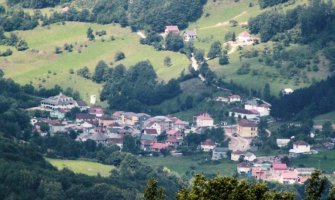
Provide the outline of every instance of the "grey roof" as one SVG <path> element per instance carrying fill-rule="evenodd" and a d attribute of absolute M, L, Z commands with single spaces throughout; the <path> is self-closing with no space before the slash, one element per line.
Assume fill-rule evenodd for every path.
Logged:
<path fill-rule="evenodd" d="M 90 135 L 88 139 L 90 139 L 96 141 L 103 141 L 107 139 L 108 137 L 103 133 L 96 132 L 97 133 L 93 133 L 91 136 Z"/>
<path fill-rule="evenodd" d="M 229 150 L 229 148 L 223 147 L 218 147 L 214 148 L 214 151 L 217 152 L 228 152 Z"/>
<path fill-rule="evenodd" d="M 56 105 L 71 105 L 77 103 L 72 99 L 74 98 L 66 96 L 61 93 L 60 94 L 56 96 L 50 97 L 44 100 L 42 100 L 42 103 L 44 103 Z"/>
<path fill-rule="evenodd" d="M 190 36 L 197 36 L 197 33 L 195 31 L 191 30 L 186 30 L 185 33 L 186 34 Z"/>
<path fill-rule="evenodd" d="M 156 139 L 156 136 L 153 135 L 143 134 L 141 138 L 141 140 L 145 140 L 152 141 Z"/>

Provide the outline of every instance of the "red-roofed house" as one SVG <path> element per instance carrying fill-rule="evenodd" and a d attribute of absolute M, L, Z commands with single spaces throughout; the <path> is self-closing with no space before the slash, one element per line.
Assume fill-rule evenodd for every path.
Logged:
<path fill-rule="evenodd" d="M 168 138 L 165 142 L 165 144 L 167 144 L 172 147 L 175 148 L 182 144 L 182 140 L 180 139 L 172 138 Z"/>
<path fill-rule="evenodd" d="M 237 133 L 242 137 L 249 138 L 256 137 L 258 134 L 258 129 L 257 124 L 251 121 L 245 120 L 243 119 L 239 121 L 237 129 Z"/>
<path fill-rule="evenodd" d="M 205 141 L 201 143 L 201 149 L 206 152 L 208 152 L 214 149 L 215 147 L 215 143 L 210 139 L 209 139 L 205 140 Z"/>
<path fill-rule="evenodd" d="M 199 114 L 194 116 L 193 119 L 196 124 L 197 127 L 210 127 L 214 126 L 214 121 L 212 117 L 207 113 L 201 113 Z"/>
<path fill-rule="evenodd" d="M 260 167 L 253 167 L 252 170 L 252 176 L 256 178 L 254 179 L 261 180 L 266 180 L 268 176 L 268 170 Z"/>
<path fill-rule="evenodd" d="M 272 168 L 275 172 L 280 172 L 288 170 L 288 168 L 286 164 L 284 163 L 273 163 Z"/>
<path fill-rule="evenodd" d="M 182 139 L 183 138 L 183 134 L 178 130 L 171 130 L 167 132 L 168 138 Z"/>
<path fill-rule="evenodd" d="M 237 38 L 238 43 L 242 46 L 247 45 L 252 45 L 253 43 L 253 38 L 249 32 L 245 31 L 244 31 L 240 33 Z"/>
<path fill-rule="evenodd" d="M 168 35 L 169 33 L 178 34 L 180 33 L 180 31 L 178 27 L 179 26 L 175 26 L 169 25 L 171 26 L 166 26 L 165 29 L 165 34 Z"/>
<path fill-rule="evenodd" d="M 298 182 L 298 174 L 294 171 L 286 171 L 282 173 L 280 179 L 280 183 L 285 184 L 294 184 Z"/>
<path fill-rule="evenodd" d="M 101 107 L 93 106 L 89 108 L 89 114 L 94 115 L 97 117 L 102 117 L 104 114 L 104 112 L 102 108 Z"/>
<path fill-rule="evenodd" d="M 153 143 L 151 147 L 151 150 L 155 152 L 159 152 L 164 149 L 168 149 L 169 145 L 168 144 L 160 143 Z"/>
<path fill-rule="evenodd" d="M 144 129 L 144 134 L 153 135 L 157 136 L 158 134 L 157 130 L 155 129 Z"/>

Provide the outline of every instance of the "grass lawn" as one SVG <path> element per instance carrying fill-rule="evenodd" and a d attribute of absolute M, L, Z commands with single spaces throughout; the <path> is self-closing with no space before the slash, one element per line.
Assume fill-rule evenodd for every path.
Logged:
<path fill-rule="evenodd" d="M 331 112 L 324 114 L 318 116 L 314 118 L 314 123 L 320 125 L 321 125 L 326 122 L 329 121 L 333 123 L 335 123 L 335 111 L 334 111 L 332 112 Z"/>
<path fill-rule="evenodd" d="M 319 154 L 305 156 L 300 158 L 297 158 L 293 160 L 293 166 L 297 167 L 301 166 L 312 167 L 319 169 L 326 172 L 327 173 L 333 173 L 331 172 L 335 171 L 335 152 L 334 150 L 332 151 L 328 151 L 317 153 Z"/>
<path fill-rule="evenodd" d="M 86 161 L 80 160 L 69 160 L 49 159 L 48 157 L 47 161 L 48 161 L 54 166 L 58 169 L 60 170 L 64 168 L 68 168 L 69 169 L 76 173 L 80 173 L 85 174 L 91 176 L 95 176 L 99 174 L 106 177 L 110 175 L 110 172 L 114 167 L 110 165 L 105 165 L 95 162 Z"/>
<path fill-rule="evenodd" d="M 163 51 L 156 51 L 152 46 L 142 45 L 139 42 L 139 36 L 131 32 L 129 28 L 122 28 L 116 25 L 103 25 L 73 22 L 67 22 L 65 25 L 55 24 L 48 27 L 39 27 L 33 30 L 25 31 L 17 31 L 18 35 L 27 41 L 30 49 L 23 52 L 14 51 L 12 56 L 4 58 L 0 58 L 0 66 L 4 66 L 6 77 L 9 77 L 22 84 L 31 83 L 39 87 L 53 87 L 56 83 L 65 88 L 70 86 L 75 90 L 79 91 L 82 97 L 87 100 L 89 96 L 93 94 L 97 95 L 100 93 L 102 86 L 85 79 L 74 74 L 69 73 L 69 69 L 77 70 L 82 67 L 86 66 L 93 72 L 97 63 L 101 60 L 106 61 L 112 67 L 118 64 L 123 64 L 130 67 L 138 62 L 148 60 L 152 63 L 160 80 L 166 81 L 179 76 L 182 70 L 187 69 L 190 63 L 186 56 L 178 53 Z M 107 35 L 102 38 L 96 37 L 95 42 L 89 42 L 86 37 L 86 32 L 89 26 L 95 31 L 102 30 L 107 30 Z M 61 54 L 54 53 L 56 47 L 63 47 L 65 43 L 74 45 L 71 53 L 65 51 Z M 117 51 L 121 51 L 125 53 L 126 58 L 118 62 L 114 63 L 114 56 Z M 164 66 L 164 58 L 168 56 L 172 59 L 172 66 L 168 67 Z M 112 41 L 111 37 L 115 38 Z M 0 47 L 2 49 L 7 47 Z"/>
<path fill-rule="evenodd" d="M 213 174 L 217 174 L 230 176 L 234 174 L 236 170 L 236 163 L 235 163 L 231 161 L 224 160 L 222 161 L 218 164 L 200 164 L 200 162 L 205 159 L 197 156 L 187 157 L 174 157 L 168 156 L 170 157 L 140 157 L 139 160 L 143 163 L 150 166 L 155 167 L 163 166 L 168 168 L 173 171 L 177 172 L 180 175 L 184 175 L 188 170 L 188 172 L 193 171 L 196 173 Z"/>

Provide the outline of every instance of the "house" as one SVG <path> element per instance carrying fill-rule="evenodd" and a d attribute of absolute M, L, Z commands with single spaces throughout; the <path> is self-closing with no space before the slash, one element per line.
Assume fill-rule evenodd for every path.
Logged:
<path fill-rule="evenodd" d="M 215 147 L 212 152 L 212 160 L 216 160 L 227 159 L 228 157 L 228 152 L 231 151 L 227 148 L 219 147 Z"/>
<path fill-rule="evenodd" d="M 287 164 L 283 163 L 273 163 L 272 168 L 273 171 L 276 172 L 282 172 L 288 170 Z"/>
<path fill-rule="evenodd" d="M 83 113 L 80 113 L 76 114 L 76 122 L 81 123 L 79 122 L 83 122 L 94 123 L 96 120 L 94 115 Z"/>
<path fill-rule="evenodd" d="M 283 184 L 294 184 L 298 182 L 299 181 L 298 176 L 298 174 L 294 171 L 286 171 L 281 174 L 279 182 Z"/>
<path fill-rule="evenodd" d="M 286 147 L 290 141 L 290 139 L 276 139 L 276 143 L 279 148 Z"/>
<path fill-rule="evenodd" d="M 67 130 L 65 125 L 61 123 L 57 123 L 53 124 L 54 123 L 48 123 L 50 128 L 50 134 L 53 135 L 57 133 L 64 132 L 68 131 Z"/>
<path fill-rule="evenodd" d="M 229 98 L 227 97 L 221 96 L 217 96 L 219 97 L 214 98 L 214 101 L 218 102 L 222 102 L 227 103 L 229 102 Z"/>
<path fill-rule="evenodd" d="M 214 126 L 214 121 L 212 117 L 207 113 L 201 113 L 199 114 L 198 114 L 193 117 L 193 121 L 194 121 L 197 127 L 210 127 Z"/>
<path fill-rule="evenodd" d="M 203 142 L 202 142 L 200 146 L 201 146 L 201 150 L 205 151 L 203 152 L 208 152 L 214 149 L 215 148 L 215 144 L 214 141 L 211 140 L 211 139 L 207 139 Z"/>
<path fill-rule="evenodd" d="M 171 130 L 173 127 L 173 122 L 169 117 L 163 116 L 157 116 L 153 117 L 144 122 L 144 128 L 149 129 L 156 129 L 158 134 L 160 135 L 162 132 Z"/>
<path fill-rule="evenodd" d="M 89 108 L 89 112 L 88 113 L 97 117 L 102 117 L 104 114 L 104 112 L 102 108 L 97 106 L 92 106 Z"/>
<path fill-rule="evenodd" d="M 182 139 L 172 138 L 168 138 L 165 142 L 165 144 L 167 144 L 171 147 L 176 148 L 181 145 L 183 141 Z"/>
<path fill-rule="evenodd" d="M 247 110 L 242 108 L 234 108 L 229 112 L 229 116 L 237 118 L 245 119 L 249 119 L 249 120 L 257 118 L 259 115 L 260 114 L 256 111 Z"/>
<path fill-rule="evenodd" d="M 244 109 L 252 111 L 256 111 L 258 112 L 260 117 L 267 116 L 271 115 L 270 114 L 271 108 L 271 104 L 268 103 L 259 99 L 253 99 L 248 101 L 247 101 L 244 107 Z"/>
<path fill-rule="evenodd" d="M 183 134 L 178 130 L 171 130 L 167 132 L 167 137 L 169 138 L 182 139 L 183 138 Z"/>
<path fill-rule="evenodd" d="M 254 40 L 250 33 L 246 31 L 244 31 L 240 33 L 237 38 L 237 42 L 242 46 L 251 45 L 254 43 Z"/>
<path fill-rule="evenodd" d="M 250 162 L 251 162 L 255 161 L 257 157 L 252 153 L 248 152 L 244 155 L 244 160 Z"/>
<path fill-rule="evenodd" d="M 55 109 L 57 110 L 52 110 L 50 113 L 50 118 L 53 118 L 61 120 L 65 118 L 66 111 L 65 111 L 61 109 Z"/>
<path fill-rule="evenodd" d="M 78 107 L 79 107 L 81 111 L 85 111 L 89 109 L 89 107 L 85 101 L 79 100 L 81 101 L 77 101 Z"/>
<path fill-rule="evenodd" d="M 100 131 L 94 130 L 93 129 L 90 133 L 92 134 L 86 139 L 89 139 L 94 141 L 98 144 L 106 144 L 107 142 L 108 137 L 107 136 L 106 134 Z"/>
<path fill-rule="evenodd" d="M 174 122 L 174 128 L 181 130 L 185 129 L 189 126 L 189 122 L 183 121 L 179 119 L 178 120 Z"/>
<path fill-rule="evenodd" d="M 155 142 L 157 143 L 153 143 L 151 147 L 151 150 L 154 152 L 160 152 L 162 150 L 168 149 L 169 147 L 169 145 L 164 143 L 159 143 Z"/>
<path fill-rule="evenodd" d="M 228 98 L 230 103 L 241 102 L 241 97 L 238 95 L 230 95 Z"/>
<path fill-rule="evenodd" d="M 148 135 L 158 136 L 158 133 L 156 129 L 144 129 L 144 130 L 143 134 Z"/>
<path fill-rule="evenodd" d="M 107 115 L 104 115 L 97 120 L 99 120 L 99 124 L 103 125 L 104 126 L 109 126 L 115 123 L 116 123 L 116 119 L 111 116 Z"/>
<path fill-rule="evenodd" d="M 256 123 L 254 122 L 243 119 L 239 121 L 237 128 L 237 132 L 241 137 L 250 138 L 256 137 L 258 134 L 258 128 Z"/>
<path fill-rule="evenodd" d="M 231 160 L 235 161 L 239 161 L 240 158 L 245 155 L 245 152 L 239 151 L 236 151 L 232 152 L 231 156 Z"/>
<path fill-rule="evenodd" d="M 294 143 L 293 144 L 293 149 L 291 149 L 289 150 L 290 154 L 310 154 L 311 152 L 311 146 L 307 143 L 303 141 L 298 141 Z"/>
<path fill-rule="evenodd" d="M 253 177 L 258 180 L 266 180 L 268 177 L 268 173 L 269 173 L 268 169 L 260 167 L 253 167 L 251 171 Z"/>
<path fill-rule="evenodd" d="M 184 36 L 184 41 L 187 42 L 194 40 L 197 38 L 197 33 L 195 31 L 191 30 L 186 30 L 184 33 L 183 38 Z"/>
<path fill-rule="evenodd" d="M 252 166 L 251 164 L 246 162 L 241 162 L 243 163 L 239 163 L 237 166 L 237 172 L 240 174 L 244 173 L 247 174 L 251 173 Z"/>
<path fill-rule="evenodd" d="M 180 32 L 179 28 L 177 27 L 179 26 L 175 26 L 169 25 L 171 26 L 165 26 L 165 35 L 167 35 L 171 33 L 173 34 L 177 34 L 177 36 Z"/>
<path fill-rule="evenodd" d="M 296 168 L 295 170 L 299 177 L 300 176 L 308 176 L 308 177 L 312 175 L 312 174 L 315 170 L 315 168 Z"/>
<path fill-rule="evenodd" d="M 157 142 L 156 137 L 155 135 L 145 134 L 147 135 L 142 135 L 141 138 L 141 149 L 145 151 L 151 151 L 151 146 L 155 143 Z"/>
<path fill-rule="evenodd" d="M 78 106 L 77 102 L 71 97 L 67 97 L 61 93 L 60 94 L 56 96 L 50 97 L 41 101 L 41 107 L 44 108 L 53 110 L 60 109 L 70 110 L 71 109 Z"/>

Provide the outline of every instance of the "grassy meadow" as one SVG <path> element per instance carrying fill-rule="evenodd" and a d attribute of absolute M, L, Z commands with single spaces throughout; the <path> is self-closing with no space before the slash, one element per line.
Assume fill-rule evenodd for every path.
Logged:
<path fill-rule="evenodd" d="M 27 31 L 17 31 L 16 33 L 27 41 L 30 49 L 23 52 L 18 52 L 13 49 L 14 53 L 11 57 L 0 58 L 0 66 L 4 66 L 6 77 L 9 77 L 22 84 L 31 83 L 39 87 L 52 87 L 57 84 L 65 88 L 70 86 L 75 90 L 79 91 L 82 97 L 87 100 L 91 94 L 99 95 L 102 86 L 85 79 L 69 72 L 71 70 L 75 71 L 87 65 L 92 73 L 100 59 L 106 61 L 112 67 L 118 64 L 123 64 L 130 67 L 138 62 L 148 60 L 152 63 L 160 80 L 167 80 L 178 77 L 183 70 L 188 68 L 189 60 L 182 54 L 171 52 L 156 51 L 153 47 L 139 44 L 139 36 L 132 32 L 127 28 L 122 28 L 116 25 L 102 25 L 72 22 L 68 22 L 64 25 L 60 24 L 55 24 L 48 27 L 39 27 L 33 30 Z M 95 41 L 91 42 L 87 40 L 86 33 L 88 27 L 92 27 L 93 31 L 106 30 L 108 35 L 102 37 L 96 37 Z M 55 47 L 63 47 L 65 43 L 74 45 L 73 52 L 64 51 L 60 54 L 55 53 Z M 114 62 L 114 56 L 117 51 L 121 51 L 125 53 L 126 58 L 118 62 Z M 172 59 L 172 66 L 168 67 L 164 66 L 164 58 L 168 56 Z M 0 47 L 4 49 L 8 47 Z"/>
<path fill-rule="evenodd" d="M 316 168 L 326 172 L 327 173 L 333 173 L 335 170 L 335 151 L 333 150 L 334 151 L 329 151 L 321 152 L 317 154 L 313 155 L 307 155 L 293 160 L 293 166 L 297 167 L 301 166 L 310 167 Z"/>
<path fill-rule="evenodd" d="M 176 172 L 181 176 L 191 172 L 191 171 L 195 173 L 216 174 L 230 176 L 234 174 L 236 170 L 236 163 L 232 162 L 233 161 L 224 160 L 217 164 L 201 163 L 206 158 L 201 158 L 196 156 L 188 157 L 174 157 L 168 156 L 170 157 L 140 157 L 139 160 L 143 163 L 150 166 L 154 167 L 158 167 L 162 166 L 166 167 L 171 170 Z"/>
<path fill-rule="evenodd" d="M 115 168 L 114 167 L 109 165 L 105 165 L 95 162 L 86 161 L 80 160 L 69 160 L 51 159 L 47 159 L 53 166 L 60 170 L 64 168 L 67 168 L 71 170 L 76 173 L 86 174 L 87 175 L 91 176 L 95 176 L 99 174 L 106 177 L 110 175 L 110 171 Z"/>
<path fill-rule="evenodd" d="M 317 124 L 321 125 L 328 121 L 329 121 L 335 124 L 335 111 L 331 112 L 324 114 L 318 116 L 314 118 L 314 123 Z"/>

